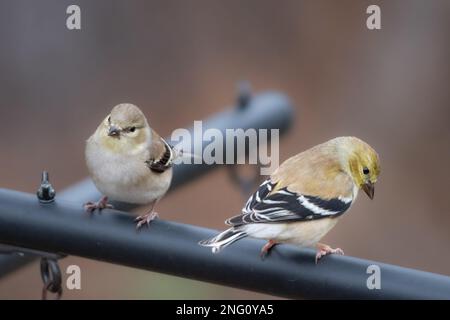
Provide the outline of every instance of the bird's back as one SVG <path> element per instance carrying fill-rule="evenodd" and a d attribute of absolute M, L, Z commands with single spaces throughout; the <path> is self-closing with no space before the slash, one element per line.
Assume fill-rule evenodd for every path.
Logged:
<path fill-rule="evenodd" d="M 325 195 L 326 199 L 336 198 L 343 195 L 347 197 L 352 197 L 354 192 L 353 182 L 350 176 L 342 170 L 339 154 L 336 150 L 336 144 L 331 141 L 318 145 L 292 157 L 283 162 L 280 166 L 271 176 L 271 182 L 288 187 L 290 191 L 305 195 Z"/>

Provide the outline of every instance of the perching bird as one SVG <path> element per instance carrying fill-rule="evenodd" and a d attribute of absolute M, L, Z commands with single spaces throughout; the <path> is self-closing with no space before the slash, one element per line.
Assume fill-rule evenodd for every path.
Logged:
<path fill-rule="evenodd" d="M 108 198 L 119 201 L 150 206 L 148 213 L 136 218 L 138 228 L 145 224 L 149 224 L 157 215 L 154 208 L 159 199 L 163 197 L 170 185 L 172 177 L 172 164 L 175 154 L 171 146 L 150 127 L 144 115 L 138 107 L 132 104 L 124 103 L 114 107 L 111 112 L 100 124 L 95 132 L 87 141 L 85 152 L 86 163 L 95 185 L 104 196 L 97 203 L 89 202 L 85 204 L 85 210 L 92 212 L 97 209 L 112 208 L 108 203 Z"/>
<path fill-rule="evenodd" d="M 261 250 L 262 259 L 273 246 L 279 243 L 291 243 L 302 247 L 317 246 L 316 263 L 323 256 L 333 253 L 344 254 L 340 248 L 334 249 L 327 245 L 319 243 L 320 239 L 335 226 L 342 214 L 347 211 L 355 200 L 359 189 L 363 189 L 371 200 L 374 196 L 374 185 L 380 173 L 379 157 L 373 148 L 358 138 L 352 137 L 339 137 L 316 146 L 292 157 L 285 161 L 258 189 L 249 199 L 242 210 L 242 214 L 230 218 L 225 222 L 232 227 L 211 239 L 200 241 L 200 245 L 211 247 L 214 253 L 218 252 L 225 247 L 242 238 L 250 237 L 268 240 L 267 244 Z"/>

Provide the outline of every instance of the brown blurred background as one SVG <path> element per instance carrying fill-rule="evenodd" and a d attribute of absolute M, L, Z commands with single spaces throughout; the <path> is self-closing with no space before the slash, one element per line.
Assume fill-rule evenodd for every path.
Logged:
<path fill-rule="evenodd" d="M 88 175 L 83 159 L 84 142 L 111 107 L 121 102 L 135 103 L 143 109 L 155 129 L 166 137 L 173 129 L 187 126 L 233 103 L 236 82 L 243 79 L 250 80 L 255 90 L 276 89 L 287 93 L 297 106 L 294 127 L 281 140 L 281 160 L 330 138 L 342 135 L 355 135 L 369 142 L 381 155 L 382 169 L 374 201 L 362 196 L 334 230 L 326 236 L 325 242 L 344 248 L 349 255 L 450 275 L 450 203 L 449 199 L 450 163 L 450 62 L 450 1 L 275 1 L 252 0 L 130 1 L 33 1 L 1 0 L 0 5 L 0 187 L 35 193 L 41 170 L 49 169 L 54 186 L 60 190 Z M 262 295 L 73 257 L 61 261 L 63 268 L 72 263 L 82 267 L 82 291 L 65 291 L 64 298 L 268 298 Z M 164 219 L 221 229 L 225 218 L 239 210 L 244 200 L 228 179 L 226 170 L 221 169 L 175 191 L 162 201 L 158 208 Z M 0 280 L 0 298 L 40 298 L 41 285 L 38 264 L 34 263 Z M 82 31 L 70 31 L 65 28 L 66 8 L 70 3 L 81 6 Z M 366 9 L 369 4 L 380 4 L 382 12 L 382 31 L 369 31 L 366 27 Z"/>

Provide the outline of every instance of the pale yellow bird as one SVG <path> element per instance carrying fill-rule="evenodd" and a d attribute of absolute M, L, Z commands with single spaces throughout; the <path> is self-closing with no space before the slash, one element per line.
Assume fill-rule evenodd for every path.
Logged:
<path fill-rule="evenodd" d="M 100 124 L 92 136 L 87 140 L 85 152 L 86 163 L 93 181 L 97 188 L 104 195 L 99 202 L 89 202 L 85 204 L 85 209 L 90 212 L 112 207 L 108 202 L 108 198 L 118 201 L 141 205 L 150 205 L 149 211 L 136 219 L 138 229 L 144 224 L 148 225 L 158 215 L 154 210 L 156 204 L 166 193 L 170 185 L 172 177 L 172 162 L 174 158 L 174 152 L 171 146 L 150 127 L 145 116 L 139 108 L 132 104 L 124 103 L 115 106 Z"/>
<path fill-rule="evenodd" d="M 211 247 L 214 253 L 242 238 L 250 237 L 268 240 L 267 244 L 260 251 L 263 258 L 273 246 L 280 243 L 289 243 L 304 247 L 317 246 L 316 263 L 321 257 L 332 253 L 343 254 L 343 250 L 339 248 L 335 249 L 319 242 L 322 237 L 335 226 L 341 215 L 349 209 L 356 198 L 359 189 L 363 189 L 370 198 L 374 198 L 374 187 L 380 172 L 379 158 L 375 150 L 362 140 L 354 137 L 339 137 L 316 146 L 292 157 L 285 161 L 259 188 L 248 200 L 240 215 L 234 216 L 225 222 L 232 227 L 212 238 L 199 242 L 204 246 Z"/>

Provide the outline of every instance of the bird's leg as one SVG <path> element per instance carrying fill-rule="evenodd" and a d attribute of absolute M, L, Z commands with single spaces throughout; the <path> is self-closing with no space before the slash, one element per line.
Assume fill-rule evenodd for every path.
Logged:
<path fill-rule="evenodd" d="M 91 213 L 98 209 L 100 211 L 103 209 L 112 209 L 113 207 L 112 205 L 108 203 L 108 197 L 106 196 L 102 196 L 102 198 L 97 202 L 88 202 L 84 204 L 84 210 L 87 212 Z"/>
<path fill-rule="evenodd" d="M 138 229 L 139 229 L 144 225 L 145 225 L 149 226 L 150 222 L 157 218 L 158 217 L 158 213 L 154 211 L 154 208 L 157 202 L 158 201 L 154 201 L 151 205 L 151 206 L 150 210 L 146 214 L 138 216 L 135 220 L 137 222 L 136 227 Z"/>
<path fill-rule="evenodd" d="M 317 243 L 316 248 L 317 246 L 317 251 L 315 260 L 316 264 L 317 264 L 320 259 L 324 256 L 328 255 L 329 254 L 337 254 L 344 255 L 344 251 L 342 249 L 338 248 L 334 249 L 329 246 L 325 244 L 319 243 Z"/>
<path fill-rule="evenodd" d="M 276 245 L 278 244 L 277 242 L 271 239 L 262 247 L 260 254 L 261 259 L 264 260 L 267 255 L 268 255 L 270 250 Z"/>

